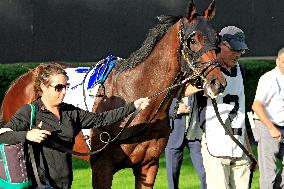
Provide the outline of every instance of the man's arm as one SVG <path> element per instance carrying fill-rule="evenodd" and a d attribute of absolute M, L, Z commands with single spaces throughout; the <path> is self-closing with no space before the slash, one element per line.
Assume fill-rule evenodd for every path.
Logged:
<path fill-rule="evenodd" d="M 261 101 L 255 100 L 252 106 L 252 110 L 256 113 L 262 123 L 267 127 L 269 131 L 271 136 L 276 139 L 279 140 L 282 138 L 281 133 L 271 121 L 268 117 L 266 113 L 263 105 Z"/>

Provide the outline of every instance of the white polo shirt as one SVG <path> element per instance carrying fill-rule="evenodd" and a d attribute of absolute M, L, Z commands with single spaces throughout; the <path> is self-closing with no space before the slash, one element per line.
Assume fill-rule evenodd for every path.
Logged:
<path fill-rule="evenodd" d="M 274 69 L 266 73 L 262 76 L 260 77 L 257 88 L 255 97 L 254 101 L 255 100 L 262 102 L 264 106 L 266 112 L 270 120 L 274 123 L 280 126 L 284 126 L 284 76 L 280 71 L 277 65 Z M 258 118 L 256 114 L 254 115 L 257 119 Z"/>

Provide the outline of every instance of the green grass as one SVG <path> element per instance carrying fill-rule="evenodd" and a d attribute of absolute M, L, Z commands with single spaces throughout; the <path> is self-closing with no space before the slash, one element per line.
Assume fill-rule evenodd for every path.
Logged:
<path fill-rule="evenodd" d="M 74 168 L 73 170 L 74 174 L 74 178 L 73 182 L 72 189 L 84 188 L 85 189 L 91 189 L 91 170 L 89 165 L 86 161 L 73 158 L 73 162 Z M 195 170 L 189 158 L 188 150 L 186 149 L 180 177 L 179 185 L 180 189 L 199 189 L 199 180 Z M 124 169 L 115 174 L 112 185 L 112 189 L 134 189 L 134 177 L 132 173 L 132 169 Z M 164 153 L 160 159 L 160 165 L 157 177 L 155 182 L 154 189 L 168 189 L 167 184 L 166 167 Z M 257 170 L 254 174 L 253 182 L 252 185 L 252 189 L 259 189 L 259 171 Z M 254 154 L 256 154 L 256 146 L 254 146 Z"/>

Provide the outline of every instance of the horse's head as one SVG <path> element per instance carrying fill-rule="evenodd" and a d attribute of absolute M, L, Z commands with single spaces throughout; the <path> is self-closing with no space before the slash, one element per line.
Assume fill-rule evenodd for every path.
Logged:
<path fill-rule="evenodd" d="M 220 70 L 220 66 L 216 58 L 216 52 L 218 48 L 219 43 L 217 34 L 210 24 L 210 20 L 214 17 L 215 13 L 215 2 L 214 0 L 204 12 L 202 16 L 196 13 L 196 8 L 193 2 L 191 0 L 186 11 L 186 16 L 182 19 L 180 23 L 181 23 L 179 35 L 180 45 L 182 57 L 182 62 L 187 63 L 182 66 L 185 67 L 188 73 L 190 69 L 191 76 L 191 80 L 192 84 L 198 88 L 203 88 L 205 94 L 213 98 L 220 93 L 224 91 L 226 84 L 225 79 Z"/>

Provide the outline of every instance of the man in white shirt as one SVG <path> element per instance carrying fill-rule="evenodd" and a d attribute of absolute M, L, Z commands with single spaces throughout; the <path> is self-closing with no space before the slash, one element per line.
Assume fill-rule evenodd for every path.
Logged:
<path fill-rule="evenodd" d="M 261 76 L 259 80 L 254 101 L 252 108 L 255 113 L 255 124 L 256 126 L 254 135 L 258 143 L 258 155 L 260 175 L 260 189 L 273 189 L 284 188 L 284 173 L 281 169 L 276 175 L 276 159 L 279 158 L 282 162 L 282 166 L 283 168 L 284 143 L 280 142 L 283 140 L 284 132 L 284 48 L 279 50 L 275 68 Z"/>

